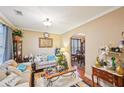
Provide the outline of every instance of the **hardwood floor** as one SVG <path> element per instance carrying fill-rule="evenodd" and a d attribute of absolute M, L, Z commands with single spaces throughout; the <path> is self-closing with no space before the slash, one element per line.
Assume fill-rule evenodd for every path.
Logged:
<path fill-rule="evenodd" d="M 86 84 L 87 84 L 92 87 L 93 83 L 91 79 L 87 78 L 85 75 L 85 67 L 82 68 L 78 67 L 77 70 L 80 76 L 80 78 L 82 78 Z M 100 86 L 95 83 L 95 87 L 102 87 Z"/>

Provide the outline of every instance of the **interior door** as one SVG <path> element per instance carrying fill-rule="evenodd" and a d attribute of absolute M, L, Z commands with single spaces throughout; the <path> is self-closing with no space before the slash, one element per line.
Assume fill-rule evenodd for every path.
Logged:
<path fill-rule="evenodd" d="M 73 38 L 71 38 L 71 63 L 73 67 L 75 65 L 80 67 L 85 66 L 85 40 L 82 41 L 81 39 Z"/>
<path fill-rule="evenodd" d="M 78 60 L 76 58 L 77 56 L 77 52 L 80 52 L 81 50 L 81 39 L 71 38 L 71 58 L 72 66 L 74 62 Z"/>

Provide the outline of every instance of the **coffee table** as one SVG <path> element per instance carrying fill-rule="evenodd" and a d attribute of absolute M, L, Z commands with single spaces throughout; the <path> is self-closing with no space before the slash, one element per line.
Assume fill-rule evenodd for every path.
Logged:
<path fill-rule="evenodd" d="M 47 87 L 48 87 L 53 85 L 53 81 L 54 82 L 59 79 L 60 75 L 61 77 L 74 76 L 72 77 L 76 78 L 76 74 L 74 72 L 77 70 L 74 68 L 70 68 L 61 72 L 57 72 L 52 74 L 49 74 L 45 75 L 45 79 L 46 78 L 48 82 Z M 56 76 L 57 78 L 53 80 L 53 78 L 55 78 Z M 68 74 L 69 73 L 71 74 Z M 69 75 L 66 75 L 67 74 Z"/>

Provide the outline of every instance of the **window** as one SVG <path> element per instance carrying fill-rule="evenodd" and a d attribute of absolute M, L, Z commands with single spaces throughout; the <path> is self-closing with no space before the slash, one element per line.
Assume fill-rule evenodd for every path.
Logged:
<path fill-rule="evenodd" d="M 3 59 L 3 50 L 4 52 L 3 43 L 3 36 L 4 32 L 3 34 L 3 28 L 1 24 L 0 25 L 0 65 L 2 63 Z"/>

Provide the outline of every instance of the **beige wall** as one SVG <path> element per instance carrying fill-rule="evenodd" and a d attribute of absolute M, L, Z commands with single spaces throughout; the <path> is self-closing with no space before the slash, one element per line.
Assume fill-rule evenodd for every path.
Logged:
<path fill-rule="evenodd" d="M 98 48 L 100 48 L 102 46 L 112 44 L 112 45 L 116 45 L 118 44 L 120 39 L 121 39 L 121 32 L 124 31 L 124 7 L 122 8 L 121 8 L 108 14 L 101 17 L 97 19 L 86 24 L 72 30 L 62 35 L 63 41 L 63 45 L 66 47 L 70 48 L 70 37 L 74 35 L 74 34 L 81 33 L 82 33 L 86 35 L 85 41 L 86 39 L 86 51 L 85 49 L 86 53 L 86 74 L 91 77 L 92 69 L 91 71 L 91 66 L 95 64 L 96 56 L 97 56 Z M 68 59 L 70 65 L 70 57 L 68 53 L 68 55 L 69 58 Z"/>
<path fill-rule="evenodd" d="M 42 37 L 43 37 L 43 33 L 41 32 L 27 31 L 23 31 L 23 37 L 24 35 L 23 40 L 23 56 L 26 55 L 35 54 L 33 55 L 38 54 L 39 54 L 43 51 L 45 51 L 45 47 L 43 50 L 43 48 L 39 48 L 39 38 Z M 59 35 L 54 34 L 50 34 L 50 38 L 53 38 L 53 48 L 60 48 L 61 46 L 61 36 Z M 50 50 L 50 48 L 47 48 L 47 50 Z"/>

